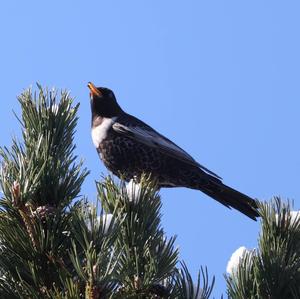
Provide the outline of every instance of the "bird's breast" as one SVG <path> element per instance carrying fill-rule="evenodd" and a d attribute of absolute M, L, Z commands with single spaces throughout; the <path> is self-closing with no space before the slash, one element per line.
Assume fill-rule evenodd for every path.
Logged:
<path fill-rule="evenodd" d="M 115 122 L 117 118 L 118 117 L 114 117 L 110 118 L 103 118 L 101 122 L 97 125 L 92 127 L 91 133 L 92 137 L 92 140 L 96 148 L 99 148 L 99 146 L 107 136 L 108 132 L 111 128 L 112 126 Z"/>

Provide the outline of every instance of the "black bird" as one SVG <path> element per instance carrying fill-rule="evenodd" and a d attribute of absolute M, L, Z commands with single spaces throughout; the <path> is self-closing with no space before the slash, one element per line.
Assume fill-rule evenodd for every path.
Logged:
<path fill-rule="evenodd" d="M 149 173 L 156 179 L 160 187 L 185 187 L 199 190 L 221 203 L 227 207 L 236 209 L 255 220 L 258 216 L 257 206 L 255 200 L 223 184 L 219 176 L 194 160 L 189 154 L 145 123 L 135 117 L 124 112 L 118 103 L 114 94 L 110 89 L 96 86 L 89 82 L 92 118 L 92 136 L 93 142 L 98 152 L 106 167 L 114 174 L 128 181 L 133 178 L 141 176 L 142 173 Z"/>

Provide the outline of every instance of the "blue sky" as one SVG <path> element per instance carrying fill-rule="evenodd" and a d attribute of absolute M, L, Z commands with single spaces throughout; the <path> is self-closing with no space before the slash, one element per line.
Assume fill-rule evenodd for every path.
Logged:
<path fill-rule="evenodd" d="M 81 105 L 79 112 L 80 118 L 76 136 L 77 148 L 76 153 L 85 160 L 85 166 L 92 171 L 81 192 L 93 200 L 96 195 L 94 182 L 106 170 L 98 159 L 90 137 L 90 112 L 87 81 L 113 89 L 122 107 L 128 112 L 142 119 L 185 149 L 197 160 L 223 177 L 225 183 L 245 193 L 265 201 L 276 195 L 295 200 L 295 208 L 300 209 L 299 169 L 300 83 L 299 1 L 157 1 L 21 1 L 11 0 L 0 3 L 0 30 L 1 34 L 0 61 L 1 86 L 0 91 L 2 129 L 1 130 L 0 145 L 9 145 L 12 136 L 19 134 L 20 130 L 11 110 L 20 111 L 15 97 L 28 87 L 38 81 L 44 86 L 68 89 Z M 180 248 L 181 258 L 185 260 L 194 275 L 201 265 L 206 265 L 210 273 L 216 275 L 214 294 L 218 299 L 225 290 L 224 273 L 231 254 L 240 246 L 256 247 L 259 225 L 236 212 L 227 209 L 199 192 L 186 189 L 166 189 L 161 191 L 163 203 L 163 225 L 168 235 L 178 234 L 177 244 Z"/>

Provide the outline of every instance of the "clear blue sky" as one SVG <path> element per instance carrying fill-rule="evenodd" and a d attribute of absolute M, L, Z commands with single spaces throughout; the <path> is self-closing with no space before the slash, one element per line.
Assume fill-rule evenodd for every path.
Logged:
<path fill-rule="evenodd" d="M 223 177 L 226 183 L 254 197 L 266 200 L 277 194 L 295 200 L 295 207 L 299 208 L 300 190 L 299 186 L 300 148 L 299 134 L 300 122 L 300 60 L 299 19 L 300 1 L 157 1 L 21 1 L 11 0 L 0 3 L 0 30 L 1 34 L 0 61 L 1 85 L 0 92 L 1 145 L 10 145 L 11 136 L 20 132 L 11 110 L 19 111 L 16 96 L 38 80 L 44 86 L 68 89 L 81 105 L 79 112 L 80 118 L 76 136 L 78 155 L 85 159 L 85 166 L 92 171 L 81 192 L 93 200 L 96 195 L 94 182 L 105 169 L 98 158 L 90 138 L 90 112 L 87 82 L 92 80 L 95 84 L 109 87 L 114 90 L 119 102 L 126 111 L 141 118 L 189 152 L 194 158 Z M 225 289 L 223 274 L 231 254 L 240 246 L 256 247 L 259 225 L 238 213 L 227 209 L 199 192 L 186 189 L 166 189 L 161 192 L 163 203 L 163 225 L 168 235 L 178 234 L 177 244 L 181 251 L 181 258 L 186 261 L 193 274 L 203 265 L 207 265 L 210 273 L 216 275 L 214 294 L 217 298 Z"/>

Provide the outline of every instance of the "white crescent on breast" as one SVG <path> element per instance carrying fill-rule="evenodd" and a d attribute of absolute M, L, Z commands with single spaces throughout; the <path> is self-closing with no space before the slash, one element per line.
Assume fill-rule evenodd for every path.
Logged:
<path fill-rule="evenodd" d="M 98 148 L 101 143 L 107 136 L 107 134 L 109 130 L 115 122 L 117 118 L 118 117 L 114 117 L 110 118 L 103 118 L 103 119 L 100 125 L 97 126 L 92 128 L 91 132 L 92 138 L 92 140 L 96 148 Z"/>

